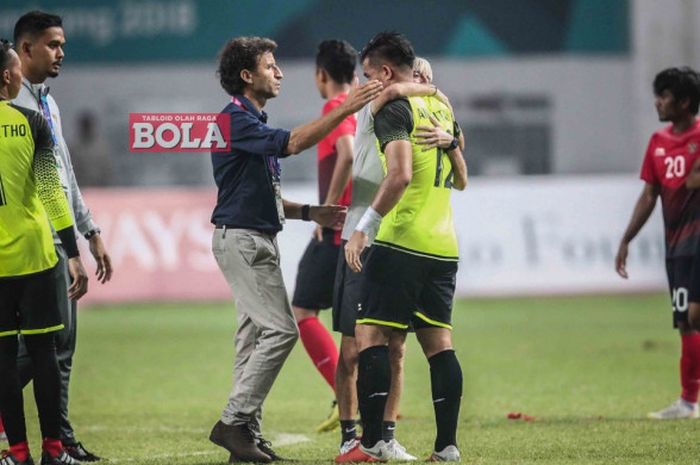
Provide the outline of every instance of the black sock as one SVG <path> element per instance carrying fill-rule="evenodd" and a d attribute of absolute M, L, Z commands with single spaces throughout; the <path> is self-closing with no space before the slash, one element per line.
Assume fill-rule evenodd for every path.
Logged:
<path fill-rule="evenodd" d="M 341 444 L 356 438 L 357 434 L 357 424 L 355 420 L 340 420 L 341 432 Z"/>
<path fill-rule="evenodd" d="M 386 443 L 394 439 L 394 434 L 396 426 L 396 422 L 392 421 L 382 421 L 382 438 Z"/>
<path fill-rule="evenodd" d="M 17 366 L 17 352 L 18 344 L 17 337 L 13 335 L 0 337 L 0 409 L 9 445 L 13 445 L 18 444 L 27 440 L 22 391 L 20 387 Z"/>
<path fill-rule="evenodd" d="M 366 447 L 373 447 L 382 437 L 382 422 L 384 410 L 391 383 L 391 373 L 388 346 L 372 346 L 359 353 L 357 386 L 359 406 L 363 429 L 362 444 Z"/>
<path fill-rule="evenodd" d="M 35 398 L 39 415 L 40 427 L 43 438 L 60 439 L 60 407 L 61 387 L 58 363 L 56 354 L 55 333 L 24 336 L 27 349 L 31 357 L 35 375 L 33 384 Z"/>
<path fill-rule="evenodd" d="M 435 443 L 435 451 L 441 451 L 448 445 L 456 445 L 456 432 L 463 385 L 462 371 L 454 350 L 446 350 L 433 356 L 429 360 L 431 376 L 431 384 L 437 430 L 437 435 Z"/>

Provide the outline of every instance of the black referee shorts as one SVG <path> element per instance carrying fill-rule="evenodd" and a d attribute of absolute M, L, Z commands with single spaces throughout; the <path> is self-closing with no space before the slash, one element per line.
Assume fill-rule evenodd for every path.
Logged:
<path fill-rule="evenodd" d="M 8 336 L 41 334 L 62 330 L 63 326 L 57 300 L 57 295 L 55 279 L 56 266 L 46 271 L 25 276 L 0 279 L 0 337 Z"/>

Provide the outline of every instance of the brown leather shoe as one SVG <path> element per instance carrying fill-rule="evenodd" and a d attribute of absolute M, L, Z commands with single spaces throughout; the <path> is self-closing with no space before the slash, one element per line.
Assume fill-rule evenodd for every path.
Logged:
<path fill-rule="evenodd" d="M 255 437 L 251 429 L 249 424 L 226 425 L 222 421 L 218 421 L 214 426 L 209 437 L 210 441 L 217 445 L 226 449 L 239 461 L 243 462 L 268 463 L 272 461 L 271 457 L 261 451 L 256 444 Z"/>

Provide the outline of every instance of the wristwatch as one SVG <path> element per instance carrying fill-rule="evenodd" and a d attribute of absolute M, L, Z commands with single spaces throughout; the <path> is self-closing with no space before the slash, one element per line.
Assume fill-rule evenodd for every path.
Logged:
<path fill-rule="evenodd" d="M 458 147 L 459 145 L 459 139 L 456 137 L 455 136 L 449 146 L 444 150 L 449 151 L 451 151 Z"/>
<path fill-rule="evenodd" d="M 304 221 L 309 221 L 311 220 L 310 215 L 310 204 L 306 204 L 302 206 L 301 211 L 301 219 Z"/>
<path fill-rule="evenodd" d="M 84 236 L 86 240 L 89 240 L 94 236 L 101 233 L 101 230 L 98 228 L 94 228 L 85 233 Z"/>

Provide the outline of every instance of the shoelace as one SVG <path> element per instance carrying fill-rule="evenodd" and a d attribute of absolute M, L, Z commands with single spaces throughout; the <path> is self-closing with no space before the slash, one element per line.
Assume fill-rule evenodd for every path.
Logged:
<path fill-rule="evenodd" d="M 272 448 L 272 443 L 264 438 L 261 437 L 257 439 L 258 443 L 257 444 L 258 448 L 268 455 L 277 455 L 273 449 Z"/>
<path fill-rule="evenodd" d="M 245 436 L 246 440 L 253 442 L 255 441 L 255 433 L 252 424 L 248 423 L 242 424 L 243 428 L 243 432 Z"/>

